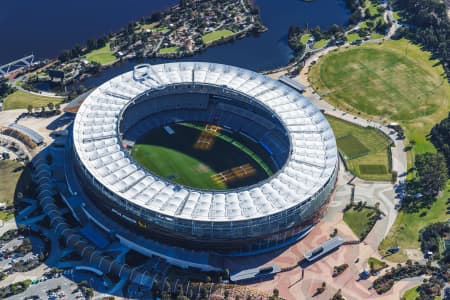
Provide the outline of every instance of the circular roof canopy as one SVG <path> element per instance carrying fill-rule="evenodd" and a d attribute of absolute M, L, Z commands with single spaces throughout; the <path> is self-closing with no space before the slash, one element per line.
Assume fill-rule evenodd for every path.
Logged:
<path fill-rule="evenodd" d="M 193 62 L 180 62 L 156 65 L 138 65 L 134 70 L 118 76 L 103 84 L 89 95 L 79 109 L 75 121 L 73 135 L 75 149 L 81 162 L 87 171 L 110 192 L 136 205 L 170 217 L 206 221 L 233 221 L 253 219 L 275 214 L 299 205 L 317 195 L 332 176 L 337 164 L 337 150 L 334 135 L 324 115 L 304 97 L 293 89 L 279 82 L 252 71 L 221 64 Z M 119 120 L 122 110 L 134 100 L 150 91 L 184 83 L 196 83 L 223 87 L 246 95 L 274 112 L 285 126 L 291 141 L 291 154 L 282 169 L 268 179 L 255 185 L 227 191 L 216 191 L 200 190 L 181 186 L 151 173 L 135 162 L 123 148 L 118 134 Z"/>

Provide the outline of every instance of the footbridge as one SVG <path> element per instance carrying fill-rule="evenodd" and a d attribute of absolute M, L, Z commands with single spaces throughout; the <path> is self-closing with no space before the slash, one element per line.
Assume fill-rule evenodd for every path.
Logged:
<path fill-rule="evenodd" d="M 2 77 L 6 76 L 10 73 L 17 70 L 22 68 L 31 66 L 33 63 L 35 58 L 34 53 L 30 55 L 26 56 L 8 63 L 0 66 L 0 77 Z"/>

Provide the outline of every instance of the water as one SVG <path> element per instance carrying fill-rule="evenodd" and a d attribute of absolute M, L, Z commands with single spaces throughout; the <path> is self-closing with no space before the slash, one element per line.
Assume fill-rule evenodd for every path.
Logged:
<path fill-rule="evenodd" d="M 0 34 L 1 38 L 0 59 L 0 65 L 32 53 L 39 59 L 55 57 L 63 50 L 72 48 L 77 44 L 84 45 L 89 38 L 97 38 L 108 33 L 117 31 L 133 20 L 137 20 L 144 15 L 148 15 L 177 3 L 177 0 L 80 0 L 72 1 L 48 0 L 2 0 L 0 4 Z"/>
<path fill-rule="evenodd" d="M 124 26 L 131 20 L 140 18 L 143 14 L 148 15 L 160 9 L 175 4 L 177 0 L 153 0 L 149 1 L 133 0 L 124 2 L 123 0 L 81 0 L 73 1 L 43 0 L 37 1 L 24 0 L 20 1 L 0 1 L 0 27 L 2 31 L 2 45 L 8 45 L 0 50 L 0 62 L 6 62 L 21 55 L 28 54 L 32 52 L 40 58 L 56 56 L 64 49 L 73 47 L 77 43 L 83 44 L 89 38 L 94 38 L 106 33 L 114 31 Z M 312 27 L 318 25 L 325 28 L 335 24 L 343 25 L 347 23 L 349 13 L 342 0 L 317 0 L 310 2 L 299 0 L 256 0 L 256 4 L 260 9 L 263 22 L 269 30 L 261 34 L 210 48 L 194 56 L 178 60 L 192 60 L 216 62 L 234 65 L 258 71 L 276 68 L 287 64 L 293 56 L 292 50 L 288 47 L 287 36 L 289 25 L 306 26 Z M 131 70 L 138 61 L 132 60 L 116 66 L 103 72 L 100 77 L 92 77 L 81 83 L 88 87 L 95 86 L 121 73 Z M 166 61 L 159 59 L 149 59 L 150 64 Z"/>

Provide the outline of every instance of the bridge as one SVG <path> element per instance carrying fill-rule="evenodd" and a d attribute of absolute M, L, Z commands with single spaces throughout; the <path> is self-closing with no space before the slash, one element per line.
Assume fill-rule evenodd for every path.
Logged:
<path fill-rule="evenodd" d="M 32 65 L 34 61 L 34 53 L 30 55 L 26 56 L 16 60 L 0 66 L 0 77 L 2 77 L 6 76 L 10 73 L 21 68 L 27 67 Z"/>

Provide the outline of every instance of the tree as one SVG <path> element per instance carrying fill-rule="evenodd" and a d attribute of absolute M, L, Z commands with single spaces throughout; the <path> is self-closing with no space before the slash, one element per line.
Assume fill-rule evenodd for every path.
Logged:
<path fill-rule="evenodd" d="M 439 153 L 427 153 L 416 155 L 416 159 L 415 166 L 420 179 L 420 184 L 423 190 L 423 194 L 433 196 L 437 195 L 446 185 L 448 178 L 447 164 L 445 158 L 443 154 L 438 152 Z"/>
<path fill-rule="evenodd" d="M 41 112 L 45 112 L 45 106 L 42 106 L 41 108 Z"/>
<path fill-rule="evenodd" d="M 54 108 L 54 104 L 51 102 L 49 102 L 47 106 L 51 112 Z"/>
<path fill-rule="evenodd" d="M 27 110 L 30 115 L 33 111 L 33 107 L 30 103 L 27 107 Z"/>

